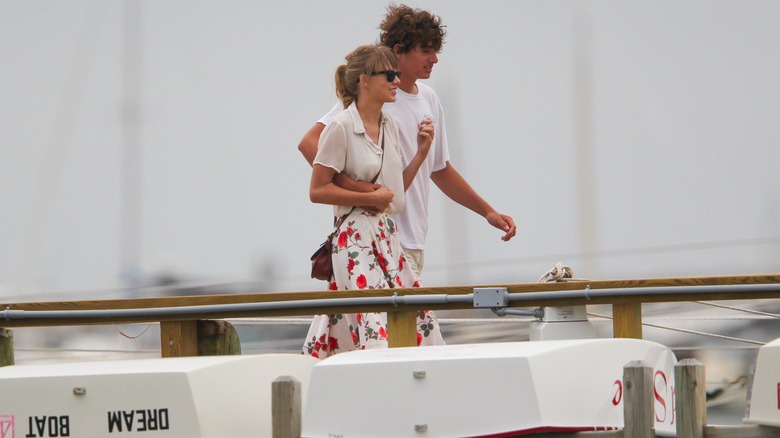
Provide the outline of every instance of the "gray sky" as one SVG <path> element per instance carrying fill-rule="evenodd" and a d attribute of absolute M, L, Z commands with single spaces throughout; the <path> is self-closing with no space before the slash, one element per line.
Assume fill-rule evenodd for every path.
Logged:
<path fill-rule="evenodd" d="M 332 78 L 336 67 L 353 47 L 376 40 L 385 2 L 140 1 L 140 20 L 133 21 L 131 3 L 115 1 L 5 1 L 0 6 L 0 295 L 11 296 L 56 292 L 66 298 L 121 287 L 122 216 L 137 228 L 138 266 L 145 279 L 168 270 L 194 282 L 264 281 L 272 290 L 318 290 L 324 284 L 308 278 L 308 257 L 329 230 L 330 208 L 308 203 L 309 168 L 295 147 L 303 134 L 335 101 Z M 409 2 L 440 14 L 449 34 L 430 83 L 438 92 L 446 111 L 453 164 L 496 209 L 515 217 L 519 236 L 507 243 L 479 217 L 436 193 L 433 197 L 424 282 L 429 285 L 530 283 L 559 261 L 572 267 L 576 276 L 604 279 L 780 272 L 780 82 L 779 2 L 767 1 L 472 1 Z M 138 134 L 135 219 L 123 212 L 122 182 L 128 123 L 122 112 L 127 80 L 138 80 Z M 124 41 L 138 50 L 136 59 L 123 52 Z M 123 37 L 126 24 L 140 37 Z"/>

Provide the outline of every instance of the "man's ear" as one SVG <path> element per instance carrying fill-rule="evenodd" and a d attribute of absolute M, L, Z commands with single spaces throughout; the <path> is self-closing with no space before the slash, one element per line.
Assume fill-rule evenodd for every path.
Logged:
<path fill-rule="evenodd" d="M 397 56 L 403 53 L 404 46 L 400 44 L 395 44 L 392 49 L 395 55 Z"/>

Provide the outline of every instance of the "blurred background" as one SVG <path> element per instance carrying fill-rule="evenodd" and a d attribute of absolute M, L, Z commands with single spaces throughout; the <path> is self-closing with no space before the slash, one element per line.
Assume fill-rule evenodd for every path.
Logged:
<path fill-rule="evenodd" d="M 220 293 L 321 290 L 323 283 L 309 278 L 309 256 L 330 230 L 330 208 L 308 202 L 309 167 L 296 148 L 301 137 L 336 101 L 332 75 L 347 53 L 359 45 L 376 41 L 385 2 L 149 1 L 72 0 L 68 2 L 0 0 L 0 296 L 7 302 Z M 452 163 L 497 210 L 515 217 L 518 236 L 507 243 L 482 218 L 434 192 L 423 282 L 430 286 L 532 283 L 559 261 L 571 267 L 576 277 L 604 279 L 780 273 L 780 48 L 780 3 L 771 1 L 456 1 L 432 0 L 406 3 L 434 11 L 447 26 L 446 43 L 430 81 L 445 107 Z M 713 340 L 721 352 L 707 363 L 708 378 L 732 380 L 744 375 L 758 345 L 779 336 L 772 315 L 735 316 L 728 310 L 677 305 L 644 308 L 648 318 L 673 318 L 672 326 L 714 330 L 756 341 Z M 146 326 L 17 331 L 21 362 L 53 354 L 47 348 L 116 352 L 152 350 L 158 339 Z M 297 348 L 307 322 L 245 323 L 246 352 Z M 462 322 L 450 329 L 452 342 L 527 339 L 527 321 Z M 676 345 L 679 358 L 710 342 L 693 335 L 647 328 L 645 337 Z M 776 314 L 774 302 L 741 305 Z"/>

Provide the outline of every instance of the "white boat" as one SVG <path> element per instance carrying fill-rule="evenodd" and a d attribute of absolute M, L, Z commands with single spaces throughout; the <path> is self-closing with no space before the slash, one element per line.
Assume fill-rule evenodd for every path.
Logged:
<path fill-rule="evenodd" d="M 0 367 L 0 437 L 92 437 L 144 431 L 144 436 L 206 438 L 271 436 L 271 382 L 281 376 L 292 376 L 301 382 L 303 401 L 303 437 L 396 437 L 509 436 L 545 431 L 617 430 L 622 428 L 622 369 L 629 361 L 640 360 L 654 368 L 657 430 L 674 436 L 672 406 L 674 354 L 667 347 L 648 341 L 628 339 L 589 339 L 366 350 L 339 354 L 320 361 L 298 354 L 282 354 L 151 359 Z"/>
<path fill-rule="evenodd" d="M 0 368 L 0 438 L 73 437 L 89 438 L 142 433 L 145 437 L 222 437 L 258 437 L 271 435 L 271 383 L 280 375 L 291 375 L 301 382 L 302 392 L 306 395 L 312 368 L 317 360 L 303 355 L 280 354 L 147 359 L 116 361 L 73 362 L 57 364 L 15 365 Z"/>
<path fill-rule="evenodd" d="M 618 430 L 623 428 L 623 369 L 630 361 L 641 361 L 654 370 L 656 429 L 661 434 L 673 436 L 674 355 L 668 348 L 652 342 L 632 339 L 587 339 L 483 344 L 359 351 L 332 356 L 314 366 L 303 418 L 303 437 L 479 437 L 512 436 L 543 432 L 565 432 Z"/>

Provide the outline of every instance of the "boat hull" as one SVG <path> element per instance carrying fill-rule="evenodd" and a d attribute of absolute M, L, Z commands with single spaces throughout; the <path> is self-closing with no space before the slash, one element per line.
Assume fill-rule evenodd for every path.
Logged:
<path fill-rule="evenodd" d="M 571 340 L 463 345 L 355 351 L 327 358 L 313 368 L 303 421 L 303 437 L 495 437 L 557 431 L 564 432 L 623 429 L 623 368 L 630 362 L 640 360 L 653 369 L 657 434 L 675 436 L 673 404 L 675 355 L 666 347 L 652 342 L 633 339 L 584 339 Z"/>

